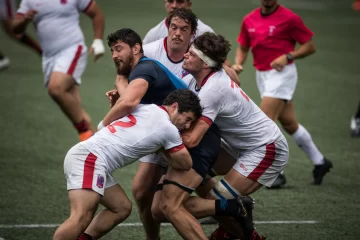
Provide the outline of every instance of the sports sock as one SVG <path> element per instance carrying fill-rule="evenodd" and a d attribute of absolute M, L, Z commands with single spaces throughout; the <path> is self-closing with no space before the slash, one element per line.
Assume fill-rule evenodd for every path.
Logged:
<path fill-rule="evenodd" d="M 81 122 L 74 124 L 74 127 L 77 129 L 78 133 L 86 132 L 88 129 L 87 125 L 85 121 L 86 120 L 82 120 Z"/>
<path fill-rule="evenodd" d="M 89 234 L 85 233 L 82 233 L 78 238 L 77 240 L 92 240 L 92 238 Z"/>
<path fill-rule="evenodd" d="M 236 217 L 238 212 L 239 206 L 237 199 L 219 199 L 215 200 L 215 216 L 231 216 Z"/>
<path fill-rule="evenodd" d="M 322 165 L 324 162 L 324 157 L 322 154 L 318 149 L 314 143 L 310 134 L 303 126 L 299 124 L 299 126 L 297 130 L 294 134 L 291 135 L 295 141 L 298 146 L 302 149 L 311 160 L 312 161 L 314 165 Z"/>

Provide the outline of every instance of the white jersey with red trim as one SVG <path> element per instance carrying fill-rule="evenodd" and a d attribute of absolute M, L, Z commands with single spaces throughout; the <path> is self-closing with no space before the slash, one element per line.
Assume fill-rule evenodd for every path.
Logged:
<path fill-rule="evenodd" d="M 230 145 L 240 151 L 245 150 L 251 150 L 256 148 L 273 142 L 283 135 L 281 131 L 273 121 L 267 117 L 263 111 L 248 97 L 238 85 L 231 80 L 224 70 L 210 73 L 204 80 L 200 89 L 197 86 L 195 78 L 190 75 L 186 76 L 184 81 L 189 83 L 189 89 L 196 93 L 200 99 L 203 110 L 203 116 L 200 118 L 209 124 L 215 123 L 220 130 L 221 137 Z"/>
<path fill-rule="evenodd" d="M 93 0 L 22 0 L 19 8 L 17 12 L 19 14 L 25 14 L 32 9 L 38 11 L 33 20 L 40 43 L 44 55 L 51 56 L 71 46 L 84 43 L 84 37 L 79 24 L 79 18 L 80 12 L 86 11 Z"/>
<path fill-rule="evenodd" d="M 184 146 L 178 130 L 171 122 L 168 114 L 165 109 L 153 104 L 141 104 L 129 115 L 113 122 L 99 131 L 93 136 L 87 140 L 80 143 L 92 153 L 104 161 L 107 166 L 107 170 L 111 172 L 118 168 L 123 167 L 137 160 L 146 155 L 153 153 L 162 148 L 170 152 L 174 152 L 184 148 Z"/>
<path fill-rule="evenodd" d="M 184 59 L 180 60 L 182 61 L 175 62 L 170 59 L 167 53 L 167 37 L 160 39 L 150 43 L 143 45 L 144 54 L 145 56 L 156 60 L 163 64 L 166 67 L 179 78 L 182 78 L 188 74 L 188 72 L 184 70 L 183 70 L 182 66 Z"/>
<path fill-rule="evenodd" d="M 147 44 L 163 38 L 167 36 L 168 36 L 168 27 L 166 22 L 166 18 L 163 20 L 157 25 L 153 28 L 149 30 L 149 31 L 146 35 L 143 40 L 143 44 Z M 202 21 L 198 19 L 198 25 L 195 36 L 193 37 L 195 38 L 200 35 L 206 32 L 214 32 L 214 30 L 210 27 L 202 22 Z"/>

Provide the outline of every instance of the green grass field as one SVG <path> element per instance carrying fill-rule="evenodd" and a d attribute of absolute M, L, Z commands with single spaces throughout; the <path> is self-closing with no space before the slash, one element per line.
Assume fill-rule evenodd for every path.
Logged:
<path fill-rule="evenodd" d="M 262 189 L 256 193 L 255 220 L 260 221 L 256 228 L 270 239 L 288 240 L 297 239 L 359 239 L 360 207 L 360 139 L 352 139 L 349 135 L 350 118 L 355 112 L 360 96 L 360 13 L 352 12 L 350 0 L 301 0 L 279 0 L 286 6 L 290 7 L 303 17 L 304 21 L 315 33 L 317 53 L 307 59 L 298 61 L 299 81 L 294 100 L 297 108 L 297 118 L 310 132 L 319 149 L 334 163 L 334 167 L 321 186 L 310 186 L 312 166 L 310 161 L 288 136 L 290 159 L 286 171 L 288 186 L 281 190 L 270 190 Z M 69 122 L 47 95 L 42 83 L 41 59 L 30 50 L 12 41 L 1 31 L 0 36 L 0 48 L 13 62 L 8 70 L 0 72 L 0 183 L 0 239 L 13 240 L 25 239 L 29 240 L 50 239 L 56 228 L 48 224 L 60 224 L 68 217 L 69 207 L 63 171 L 63 160 L 68 149 L 77 142 L 77 135 Z M 122 27 L 131 27 L 142 36 L 165 16 L 163 1 L 150 1 L 142 0 L 122 1 L 98 1 L 106 17 L 105 35 Z M 229 58 L 233 59 L 240 23 L 244 15 L 257 6 L 258 0 L 247 1 L 229 0 L 222 1 L 206 0 L 195 0 L 192 8 L 200 19 L 231 41 L 233 48 Z M 90 58 L 84 75 L 81 91 L 84 106 L 96 125 L 108 111 L 108 104 L 104 92 L 114 86 L 115 72 L 109 50 L 96 65 Z M 132 214 L 126 221 L 129 225 L 116 228 L 103 239 L 146 239 L 136 210 L 135 206 Z M 242 87 L 255 102 L 259 104 L 259 95 L 256 87 L 254 70 L 250 58 L 241 77 Z M 131 181 L 137 169 L 137 163 L 115 172 L 115 177 L 131 197 Z M 171 226 L 163 226 L 161 233 L 161 239 L 181 239 Z M 82 16 L 82 24 L 89 46 L 92 41 L 92 30 L 90 20 Z M 271 223 L 267 221 L 301 221 L 298 223 Z M 206 233 L 210 233 L 216 226 L 205 226 Z M 39 223 L 39 227 L 20 226 Z M 317 221 L 307 225 L 302 221 Z"/>

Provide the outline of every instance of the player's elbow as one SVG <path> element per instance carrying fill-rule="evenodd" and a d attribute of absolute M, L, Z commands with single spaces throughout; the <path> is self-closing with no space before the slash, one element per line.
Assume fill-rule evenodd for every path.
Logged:
<path fill-rule="evenodd" d="M 200 141 L 200 140 L 192 138 L 189 139 L 185 141 L 184 140 L 184 144 L 186 147 L 191 149 L 192 148 L 197 147 Z"/>
<path fill-rule="evenodd" d="M 118 99 L 120 100 L 116 102 L 116 105 L 121 105 L 123 110 L 129 113 L 133 111 L 139 103 L 140 102 L 135 100 L 129 99 Z"/>
<path fill-rule="evenodd" d="M 185 171 L 189 171 L 192 167 L 192 160 L 190 156 L 190 155 L 180 161 L 179 162 L 177 169 Z"/>

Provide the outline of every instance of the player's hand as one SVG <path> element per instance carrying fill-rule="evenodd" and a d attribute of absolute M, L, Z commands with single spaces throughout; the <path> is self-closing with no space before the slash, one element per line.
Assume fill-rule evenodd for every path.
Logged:
<path fill-rule="evenodd" d="M 89 55 L 93 53 L 94 53 L 94 62 L 96 62 L 100 57 L 104 55 L 105 51 L 105 48 L 102 40 L 100 39 L 94 39 L 94 40 L 89 51 Z"/>
<path fill-rule="evenodd" d="M 120 96 L 117 90 L 116 89 L 112 89 L 114 90 L 111 90 L 107 92 L 106 91 L 106 95 L 108 99 L 110 104 L 110 108 L 112 108 L 115 104 L 117 100 L 118 100 Z"/>
<path fill-rule="evenodd" d="M 24 18 L 28 21 L 32 21 L 34 17 L 38 12 L 36 10 L 32 9 L 27 12 L 26 13 L 24 16 Z"/>
<path fill-rule="evenodd" d="M 241 73 L 243 70 L 243 66 L 239 64 L 234 64 L 230 67 L 238 74 Z"/>
<path fill-rule="evenodd" d="M 283 55 L 279 57 L 275 59 L 275 60 L 270 63 L 270 66 L 274 69 L 279 72 L 283 70 L 283 69 L 286 65 L 288 62 L 286 55 Z"/>

